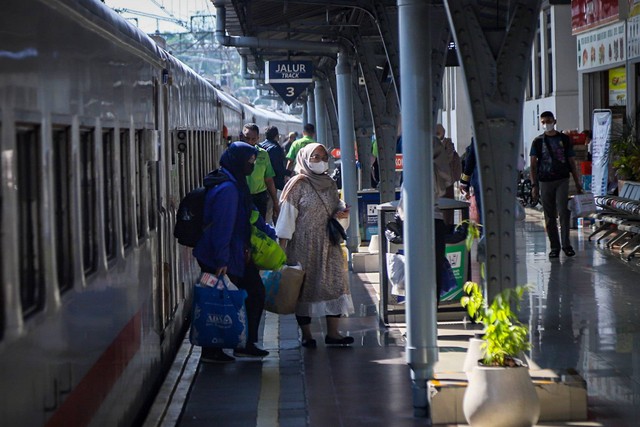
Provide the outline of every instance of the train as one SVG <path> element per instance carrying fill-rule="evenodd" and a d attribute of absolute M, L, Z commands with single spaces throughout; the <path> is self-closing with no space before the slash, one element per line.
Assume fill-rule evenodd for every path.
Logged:
<path fill-rule="evenodd" d="M 301 118 L 242 103 L 204 79 L 98 0 L 7 0 L 2 5 L 0 48 L 0 231 L 2 239 L 0 310 L 0 418 L 5 426 L 121 426 L 140 425 L 189 328 L 192 287 L 200 272 L 188 248 L 179 245 L 172 235 L 179 201 L 192 189 L 201 185 L 204 175 L 215 167 L 230 138 L 240 134 L 243 121 L 278 126 L 282 134 L 302 128 Z"/>

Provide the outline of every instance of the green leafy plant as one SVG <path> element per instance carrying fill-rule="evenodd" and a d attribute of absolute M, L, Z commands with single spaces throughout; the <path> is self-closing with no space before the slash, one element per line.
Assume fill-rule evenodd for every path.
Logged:
<path fill-rule="evenodd" d="M 467 295 L 461 298 L 461 304 L 473 319 L 483 324 L 485 328 L 483 338 L 486 342 L 482 345 L 485 353 L 482 363 L 487 366 L 517 366 L 515 359 L 523 352 L 531 348 L 528 339 L 528 327 L 520 322 L 512 308 L 512 302 L 517 311 L 525 291 L 530 287 L 525 285 L 520 285 L 512 289 L 506 289 L 497 295 L 489 305 L 486 301 L 479 286 L 476 282 L 466 282 L 463 289 Z"/>
<path fill-rule="evenodd" d="M 635 117 L 630 116 L 620 125 L 614 125 L 612 130 L 611 139 L 611 143 L 612 165 L 616 172 L 617 178 L 625 180 L 640 181 L 640 139 L 638 136 L 638 129 L 637 125 L 640 118 L 640 110 Z"/>

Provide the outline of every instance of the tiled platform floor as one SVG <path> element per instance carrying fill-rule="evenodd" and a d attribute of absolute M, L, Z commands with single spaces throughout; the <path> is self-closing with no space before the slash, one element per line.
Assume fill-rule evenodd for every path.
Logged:
<path fill-rule="evenodd" d="M 352 348 L 327 348 L 322 342 L 324 324 L 316 319 L 314 325 L 319 345 L 317 349 L 304 349 L 299 346 L 297 328 L 293 316 L 278 316 L 269 314 L 265 317 L 264 342 L 271 355 L 263 361 L 239 361 L 225 365 L 197 364 L 199 349 L 188 346 L 176 363 L 181 371 L 182 385 L 173 389 L 173 405 L 163 412 L 164 425 L 197 426 L 409 426 L 426 425 L 425 420 L 413 417 L 409 372 L 404 356 L 403 323 L 381 329 L 375 311 L 377 286 L 374 274 L 352 274 L 355 316 L 344 320 L 343 330 L 357 339 Z M 522 315 L 531 328 L 533 347 L 530 356 L 539 367 L 562 371 L 577 371 L 587 383 L 589 414 L 588 422 L 545 424 L 552 425 L 613 426 L 640 426 L 640 270 L 638 258 L 630 263 L 622 261 L 617 254 L 587 241 L 588 229 L 572 230 L 572 237 L 577 256 L 548 260 L 545 234 L 540 213 L 529 209 L 527 219 L 518 226 L 518 281 L 531 283 L 534 289 L 523 306 Z M 441 360 L 456 352 L 442 348 L 440 355 Z"/>

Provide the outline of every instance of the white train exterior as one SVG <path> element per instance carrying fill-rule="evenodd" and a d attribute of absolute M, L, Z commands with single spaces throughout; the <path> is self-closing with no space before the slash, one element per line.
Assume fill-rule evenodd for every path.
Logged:
<path fill-rule="evenodd" d="M 189 249 L 178 245 L 172 234 L 177 206 L 184 194 L 202 183 L 202 177 L 215 166 L 226 145 L 223 128 L 238 130 L 244 120 L 269 123 L 269 116 L 280 116 L 277 125 L 300 131 L 300 119 L 245 106 L 209 84 L 97 0 L 8 0 L 2 4 L 0 48 L 0 209 L 1 280 L 0 305 L 0 418 L 4 426 L 138 425 L 188 328 L 192 284 L 199 273 Z"/>

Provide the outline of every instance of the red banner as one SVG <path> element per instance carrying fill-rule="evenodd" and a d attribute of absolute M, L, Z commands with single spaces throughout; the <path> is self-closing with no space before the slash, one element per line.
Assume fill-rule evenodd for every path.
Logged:
<path fill-rule="evenodd" d="M 599 27 L 609 23 L 617 21 L 619 17 L 619 0 L 571 0 L 572 30 L 572 34 L 575 35 L 591 29 Z"/>

